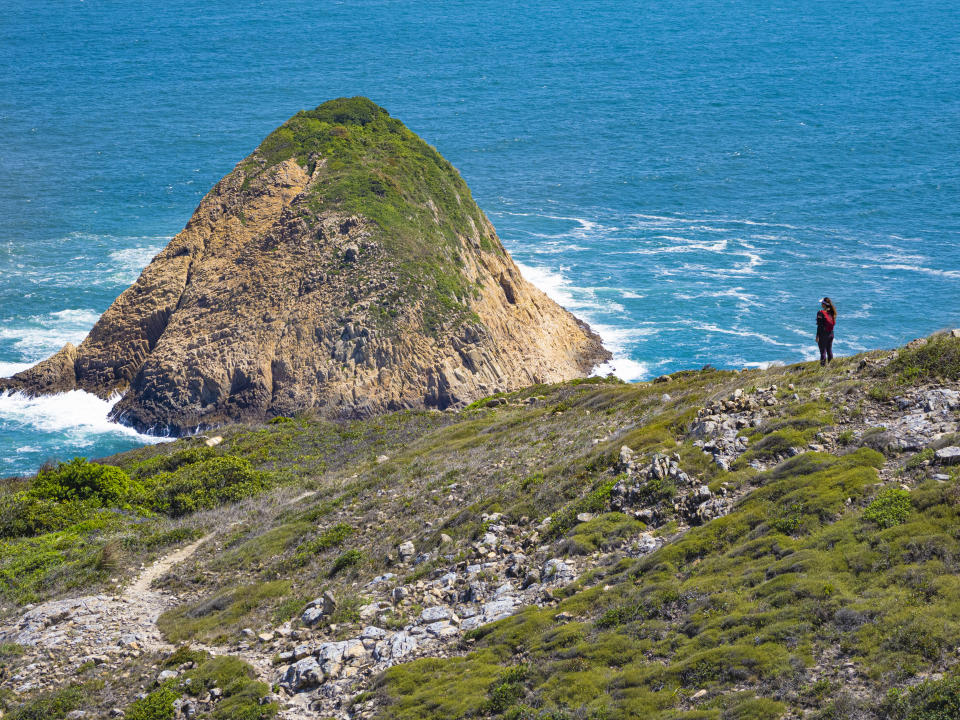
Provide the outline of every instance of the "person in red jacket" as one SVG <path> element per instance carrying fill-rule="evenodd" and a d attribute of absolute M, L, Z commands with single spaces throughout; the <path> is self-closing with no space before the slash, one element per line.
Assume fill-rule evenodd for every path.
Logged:
<path fill-rule="evenodd" d="M 820 363 L 822 367 L 833 359 L 832 347 L 834 336 L 834 329 L 837 313 L 834 305 L 829 297 L 824 297 L 821 303 L 821 309 L 817 314 L 817 333 L 816 337 L 820 353 Z"/>

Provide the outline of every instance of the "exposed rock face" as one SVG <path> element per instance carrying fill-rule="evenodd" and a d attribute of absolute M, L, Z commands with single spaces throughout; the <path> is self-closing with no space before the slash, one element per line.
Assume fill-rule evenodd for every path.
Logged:
<path fill-rule="evenodd" d="M 207 194 L 186 226 L 105 312 L 79 347 L 70 346 L 0 385 L 39 394 L 78 388 L 103 396 L 126 393 L 113 410 L 115 418 L 141 429 L 179 433 L 229 420 L 256 420 L 313 409 L 329 416 L 350 417 L 399 409 L 458 405 L 498 391 L 581 376 L 609 357 L 595 333 L 524 280 L 456 170 L 428 145 L 371 101 L 356 98 L 330 102 L 292 117 Z"/>

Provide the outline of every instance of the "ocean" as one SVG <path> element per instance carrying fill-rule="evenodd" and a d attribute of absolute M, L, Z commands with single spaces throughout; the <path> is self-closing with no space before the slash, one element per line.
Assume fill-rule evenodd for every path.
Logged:
<path fill-rule="evenodd" d="M 844 354 L 894 345 L 960 323 L 960 4 L 942 0 L 773 3 L 685 0 L 668 3 L 429 1 L 134 3 L 99 0 L 48 2 L 6 0 L 0 28 L 0 376 L 11 374 L 84 337 L 98 316 L 185 223 L 205 192 L 289 115 L 336 96 L 365 95 L 387 108 L 456 165 L 527 277 L 599 331 L 616 356 L 610 369 L 630 382 L 693 366 L 751 367 L 813 358 L 818 298 L 829 294 L 839 308 L 835 351 Z M 110 403 L 79 392 L 33 400 L 9 395 L 0 398 L 0 476 L 34 472 L 43 461 L 107 455 L 154 440 L 105 421 Z"/>

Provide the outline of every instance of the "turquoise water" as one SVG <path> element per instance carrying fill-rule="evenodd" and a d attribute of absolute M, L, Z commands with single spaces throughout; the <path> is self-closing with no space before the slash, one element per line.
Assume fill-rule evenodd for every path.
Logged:
<path fill-rule="evenodd" d="M 600 330 L 615 353 L 617 374 L 633 380 L 706 363 L 731 367 L 811 358 L 817 298 L 828 293 L 840 308 L 836 348 L 841 353 L 894 345 L 960 321 L 960 9 L 954 1 L 741 3 L 692 0 L 668 3 L 516 2 L 297 2 L 128 3 L 100 0 L 43 3 L 7 0 L 0 26 L 0 374 L 7 374 L 83 338 L 95 319 L 188 218 L 205 191 L 289 115 L 335 96 L 367 94 L 427 139 L 459 168 L 527 276 Z M 0 398 L 0 475 L 33 471 L 45 459 L 105 455 L 145 440 L 104 421 L 109 403 L 74 394 L 46 399 Z"/>

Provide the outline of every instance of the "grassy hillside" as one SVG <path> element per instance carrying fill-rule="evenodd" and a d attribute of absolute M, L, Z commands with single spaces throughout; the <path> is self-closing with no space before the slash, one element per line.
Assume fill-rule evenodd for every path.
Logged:
<path fill-rule="evenodd" d="M 313 639 L 350 639 L 371 623 L 396 629 L 409 625 L 428 604 L 431 581 L 486 561 L 471 581 L 489 589 L 519 581 L 554 557 L 577 569 L 571 582 L 550 586 L 513 616 L 462 632 L 439 652 L 349 680 L 341 715 L 390 718 L 754 718 L 904 718 L 929 720 L 959 716 L 960 678 L 952 673 L 960 640 L 960 478 L 955 466 L 937 465 L 935 450 L 956 443 L 957 408 L 933 407 L 941 389 L 956 390 L 960 376 L 960 338 L 940 337 L 899 351 L 838 360 L 826 370 L 810 363 L 759 371 L 690 370 L 661 381 L 629 385 L 603 378 L 535 388 L 482 401 L 461 412 L 412 412 L 347 423 L 281 417 L 262 427 L 222 427 L 218 445 L 196 437 L 141 449 L 96 463 L 77 461 L 45 469 L 34 478 L 6 480 L 0 496 L 0 600 L 6 622 L 18 616 L 23 605 L 53 597 L 110 591 L 147 561 L 199 537 L 210 537 L 191 558 L 165 574 L 161 585 L 180 599 L 157 622 L 168 641 L 271 656 Z M 147 654 L 126 661 L 127 681 L 89 667 L 83 677 L 114 703 L 131 703 L 135 690 L 153 691 L 149 668 L 160 668 L 164 654 Z M 0 656 L 0 696 L 13 713 L 44 697 L 5 681 L 32 659 L 31 649 L 10 646 Z M 738 451 L 717 463 L 697 426 L 713 416 L 737 421 Z M 411 595 L 373 618 L 364 608 L 384 596 L 369 581 L 387 574 Z M 311 629 L 299 619 L 309 601 L 326 592 L 336 599 L 336 609 Z M 704 485 L 722 510 L 704 518 L 691 512 L 691 489 Z M 669 475 L 646 474 L 659 454 L 673 459 Z M 493 550 L 484 538 L 493 530 L 510 541 Z M 245 629 L 269 630 L 270 640 L 251 641 Z M 416 559 L 402 558 L 401 544 L 413 541 Z M 508 565 L 520 556 L 526 569 L 511 575 Z M 910 412 L 928 424 L 922 426 L 902 424 Z M 623 445 L 633 450 L 634 466 L 620 457 Z M 294 634 L 271 637 L 285 622 Z"/>

